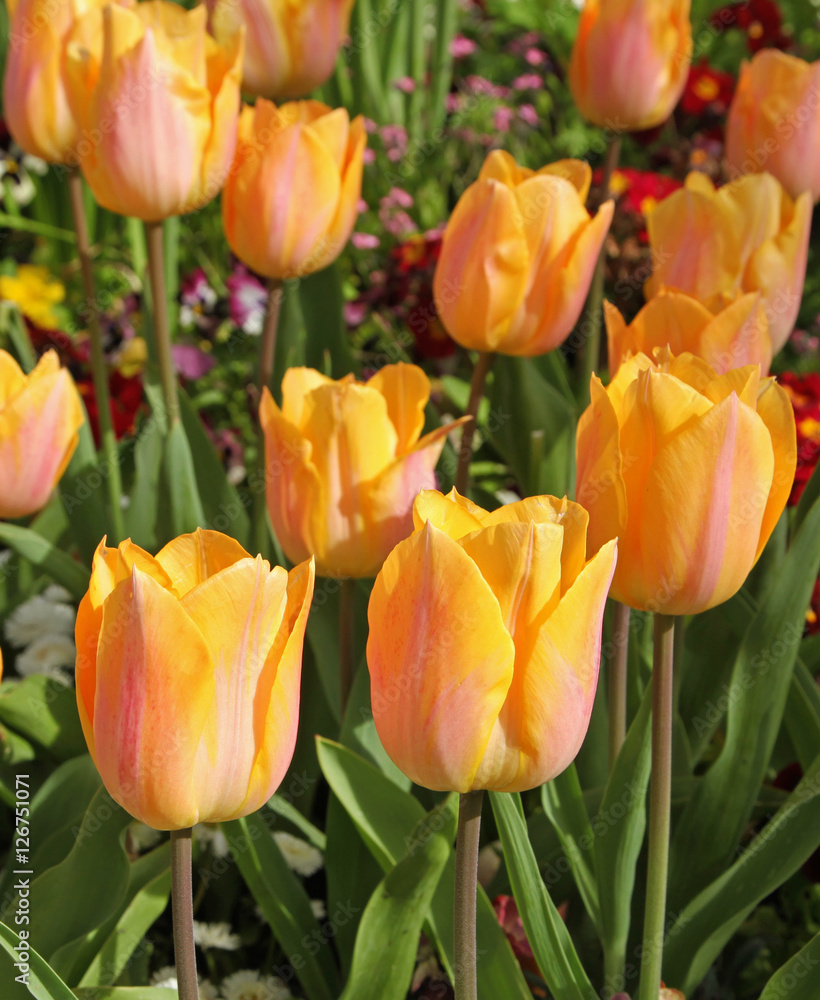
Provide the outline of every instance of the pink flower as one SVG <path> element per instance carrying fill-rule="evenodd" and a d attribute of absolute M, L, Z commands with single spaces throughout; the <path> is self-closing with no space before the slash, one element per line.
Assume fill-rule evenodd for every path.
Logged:
<path fill-rule="evenodd" d="M 543 65 L 547 59 L 546 53 L 538 48 L 532 47 L 525 52 L 525 59 L 530 65 L 535 66 Z"/>
<path fill-rule="evenodd" d="M 499 98 L 503 98 L 507 96 L 509 92 L 508 88 L 494 84 L 490 80 L 475 74 L 471 74 L 465 78 L 465 83 L 469 91 L 475 94 Z"/>
<path fill-rule="evenodd" d="M 538 116 L 533 104 L 528 103 L 521 106 L 518 110 L 518 114 L 521 120 L 533 127 L 538 126 Z"/>
<path fill-rule="evenodd" d="M 371 164 L 375 162 L 376 156 L 375 152 L 371 147 L 366 147 L 363 153 L 363 162 L 366 164 Z"/>
<path fill-rule="evenodd" d="M 363 322 L 367 314 L 367 303 L 363 301 L 345 302 L 343 309 L 344 319 L 346 324 L 351 327 L 357 327 Z"/>
<path fill-rule="evenodd" d="M 385 209 L 394 208 L 392 207 L 408 208 L 412 207 L 414 203 L 413 197 L 406 190 L 396 187 L 392 187 L 388 194 L 380 200 L 380 206 Z"/>
<path fill-rule="evenodd" d="M 514 116 L 514 110 L 505 106 L 501 106 L 495 110 L 493 118 L 494 126 L 497 131 L 504 132 L 509 131 L 510 124 Z"/>
<path fill-rule="evenodd" d="M 176 343 L 171 346 L 172 357 L 175 369 L 183 378 L 190 380 L 198 379 L 211 370 L 216 365 L 216 359 L 193 344 Z"/>
<path fill-rule="evenodd" d="M 393 81 L 393 86 L 404 93 L 412 93 L 416 88 L 416 83 L 411 76 L 403 76 Z"/>
<path fill-rule="evenodd" d="M 463 58 L 472 54 L 476 49 L 476 43 L 463 35 L 457 34 L 452 40 L 450 44 L 450 54 L 456 59 Z"/>
<path fill-rule="evenodd" d="M 375 134 L 378 130 L 378 126 L 376 122 L 371 119 L 364 117 L 364 123 L 365 131 L 370 134 Z"/>
<path fill-rule="evenodd" d="M 251 335 L 260 335 L 264 324 L 267 299 L 267 292 L 264 285 L 242 265 L 237 265 L 233 273 L 226 281 L 229 294 L 229 314 L 234 323 L 241 328 L 244 333 Z"/>
<path fill-rule="evenodd" d="M 525 73 L 516 78 L 512 84 L 513 89 L 517 90 L 540 89 L 543 83 L 542 79 L 538 74 L 532 73 Z"/>
<path fill-rule="evenodd" d="M 373 249 L 379 246 L 380 241 L 376 235 L 362 232 L 354 232 L 351 237 L 351 241 L 356 249 Z"/>

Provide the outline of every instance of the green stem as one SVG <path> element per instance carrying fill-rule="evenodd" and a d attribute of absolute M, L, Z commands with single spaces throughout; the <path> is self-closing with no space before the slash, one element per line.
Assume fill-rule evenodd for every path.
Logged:
<path fill-rule="evenodd" d="M 355 610 L 355 579 L 343 579 L 340 584 L 339 607 L 339 653 L 341 712 L 343 717 L 353 683 L 354 673 Z"/>
<path fill-rule="evenodd" d="M 481 813 L 484 791 L 478 790 L 460 794 L 456 856 L 454 923 L 455 945 L 454 982 L 455 1000 L 477 1000 L 476 906 L 479 844 Z"/>
<path fill-rule="evenodd" d="M 172 360 L 170 334 L 168 319 L 164 264 L 163 227 L 161 222 L 145 222 L 147 244 L 148 266 L 153 303 L 154 334 L 166 411 L 167 423 L 169 430 L 180 417 L 176 374 Z"/>
<path fill-rule="evenodd" d="M 581 352 L 579 371 L 579 403 L 585 407 L 589 402 L 589 385 L 592 374 L 599 365 L 606 252 L 605 241 L 598 259 L 586 305 L 584 320 L 581 328 L 585 336 Z M 621 142 L 620 136 L 614 135 L 608 139 L 604 163 L 601 189 L 604 201 L 609 196 L 612 176 L 617 166 L 620 154 Z"/>
<path fill-rule="evenodd" d="M 652 765 L 650 790 L 648 866 L 640 988 L 637 1000 L 657 1000 L 662 971 L 669 848 L 672 762 L 674 627 L 674 616 L 656 613 L 654 620 L 654 656 L 652 686 Z"/>
<path fill-rule="evenodd" d="M 282 282 L 276 279 L 268 279 L 268 296 L 265 321 L 261 339 L 258 384 L 260 401 L 263 388 L 270 388 L 274 370 L 275 354 L 280 313 L 283 294 Z"/>
<path fill-rule="evenodd" d="M 84 291 L 84 312 L 87 322 L 91 348 L 91 359 L 93 382 L 98 411 L 98 421 L 102 448 L 107 469 L 106 479 L 115 545 L 124 540 L 125 535 L 122 506 L 122 488 L 120 464 L 110 402 L 109 388 L 92 264 L 90 242 L 83 198 L 82 177 L 75 168 L 68 171 L 68 188 Z"/>
<path fill-rule="evenodd" d="M 473 372 L 466 415 L 471 418 L 463 426 L 455 482 L 455 488 L 461 495 L 466 495 L 470 485 L 469 474 L 469 468 L 472 455 L 472 445 L 478 411 L 483 394 L 487 377 L 494 358 L 494 354 L 481 352 L 478 357 Z"/>
<path fill-rule="evenodd" d="M 615 602 L 612 623 L 612 639 L 615 649 L 609 665 L 608 682 L 609 748 L 609 769 L 611 773 L 626 736 L 627 696 L 627 671 L 630 618 L 631 609 L 626 605 Z"/>
<path fill-rule="evenodd" d="M 194 935 L 192 891 L 192 828 L 171 831 L 172 908 L 174 948 L 179 1000 L 198 1000 L 198 990 Z"/>

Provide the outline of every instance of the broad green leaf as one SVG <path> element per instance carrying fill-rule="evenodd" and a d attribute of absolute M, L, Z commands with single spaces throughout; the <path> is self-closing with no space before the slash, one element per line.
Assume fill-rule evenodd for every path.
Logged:
<path fill-rule="evenodd" d="M 332 377 L 339 378 L 346 374 L 357 370 L 357 359 L 351 347 L 343 319 L 343 301 L 341 281 L 338 265 L 334 263 L 329 266 L 301 280 L 299 287 L 299 297 L 307 334 L 306 349 L 306 364 L 321 371 L 325 371 L 325 355 L 329 357 Z"/>
<path fill-rule="evenodd" d="M 163 476 L 170 503 L 171 521 L 174 534 L 178 535 L 193 531 L 198 527 L 205 525 L 206 519 L 197 482 L 193 455 L 182 421 L 176 421 L 171 427 L 165 442 L 165 448 L 163 460 Z"/>
<path fill-rule="evenodd" d="M 0 721 L 46 751 L 52 759 L 65 760 L 85 753 L 86 745 L 77 713 L 75 690 L 64 683 L 41 674 L 34 674 L 19 680 L 5 684 L 0 692 Z"/>
<path fill-rule="evenodd" d="M 84 408 L 85 420 L 78 433 L 78 445 L 60 482 L 60 494 L 71 529 L 72 536 L 85 563 L 89 565 L 98 544 L 104 535 L 112 536 L 113 522 L 108 507 L 106 478 L 109 470 L 104 462 L 99 464 L 91 428 Z"/>
<path fill-rule="evenodd" d="M 0 963 L 0 979 L 3 983 L 3 1000 L 29 1000 L 33 997 L 37 1000 L 76 1000 L 75 995 L 41 956 L 32 948 L 28 948 L 28 981 L 18 981 L 19 976 L 25 975 L 26 970 L 15 968 L 15 964 L 23 957 L 19 955 L 20 941 L 18 934 L 4 923 L 0 923 L 0 947 L 3 953 Z M 20 930 L 28 930 L 24 926 Z"/>
<path fill-rule="evenodd" d="M 134 446 L 134 478 L 130 496 L 130 502 L 124 513 L 127 534 L 136 543 L 150 552 L 156 552 L 160 547 L 157 524 L 160 514 L 159 510 L 164 443 L 164 434 L 154 414 L 144 423 Z"/>
<path fill-rule="evenodd" d="M 490 797 L 516 902 L 533 952 L 542 974 L 555 1000 L 595 1000 L 597 995 L 582 966 L 566 926 L 550 897 L 539 871 L 539 867 L 527 835 L 527 828 L 520 806 L 520 797 L 516 794 L 490 792 Z"/>
<path fill-rule="evenodd" d="M 800 658 L 796 661 L 784 713 L 784 723 L 802 768 L 806 770 L 820 753 L 820 691 L 814 678 Z"/>
<path fill-rule="evenodd" d="M 78 602 L 83 597 L 88 587 L 90 570 L 79 563 L 32 530 L 9 523 L 0 523 L 0 543 L 6 546 L 47 574 L 55 581 L 67 589 Z"/>
<path fill-rule="evenodd" d="M 795 955 L 780 968 L 769 980 L 760 996 L 760 1000 L 817 1000 L 818 984 L 818 966 L 820 966 L 820 934 L 817 934 Z"/>
<path fill-rule="evenodd" d="M 351 972 L 340 1000 L 404 1000 L 410 987 L 415 965 L 419 939 L 426 914 L 448 859 L 455 830 L 452 821 L 448 830 L 441 834 L 441 810 L 433 809 L 414 829 L 412 847 L 377 886 L 363 914 L 355 944 Z"/>
<path fill-rule="evenodd" d="M 228 837 L 234 859 L 244 880 L 263 912 L 288 961 L 310 1000 L 334 1000 L 338 995 L 338 984 L 331 940 L 324 936 L 311 909 L 310 901 L 301 883 L 288 866 L 263 819 L 258 813 L 225 823 L 222 827 Z"/>
<path fill-rule="evenodd" d="M 165 987 L 119 986 L 105 987 L 89 987 L 77 988 L 74 992 L 76 1000 L 177 1000 L 178 996 L 177 990 Z"/>
<path fill-rule="evenodd" d="M 272 811 L 295 826 L 306 839 L 310 843 L 320 851 L 325 851 L 327 847 L 327 836 L 302 815 L 291 802 L 284 798 L 280 794 L 275 794 L 266 804 Z"/>

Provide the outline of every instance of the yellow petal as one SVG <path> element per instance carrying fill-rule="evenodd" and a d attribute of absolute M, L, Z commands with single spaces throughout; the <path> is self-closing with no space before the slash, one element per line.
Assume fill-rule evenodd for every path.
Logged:
<path fill-rule="evenodd" d="M 176 594 L 181 598 L 202 582 L 237 562 L 248 558 L 248 554 L 236 540 L 221 532 L 197 528 L 195 532 L 179 536 L 166 545 L 156 556 L 156 561 L 167 573 Z"/>
<path fill-rule="evenodd" d="M 423 370 L 414 365 L 401 363 L 382 367 L 366 384 L 379 391 L 386 399 L 388 415 L 396 431 L 398 439 L 396 453 L 402 454 L 410 450 L 418 440 L 424 427 L 425 409 L 430 393 L 430 382 Z"/>
<path fill-rule="evenodd" d="M 430 522 L 437 528 L 456 540 L 480 528 L 487 513 L 467 498 L 459 496 L 454 487 L 449 496 L 445 496 L 436 490 L 423 490 L 415 500 L 413 515 L 416 530 L 421 530 L 426 522 Z"/>
<path fill-rule="evenodd" d="M 756 556 L 760 555 L 784 509 L 793 485 L 797 460 L 796 432 L 794 411 L 787 393 L 772 379 L 766 379 L 761 383 L 757 406 L 757 412 L 770 433 L 774 456 L 774 471 L 772 485 L 766 504 Z"/>
<path fill-rule="evenodd" d="M 302 427 L 305 415 L 305 399 L 316 387 L 333 384 L 333 380 L 312 368 L 294 366 L 287 368 L 283 377 L 281 386 L 282 398 L 282 413 L 286 420 L 298 428 Z"/>

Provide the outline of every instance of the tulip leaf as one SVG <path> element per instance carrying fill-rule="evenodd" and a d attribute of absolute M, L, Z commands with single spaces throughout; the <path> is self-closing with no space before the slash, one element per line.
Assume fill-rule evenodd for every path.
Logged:
<path fill-rule="evenodd" d="M 344 746 L 319 737 L 317 743 L 320 764 L 331 788 L 344 806 L 371 852 L 386 873 L 407 851 L 412 842 L 412 830 L 424 816 L 424 809 L 415 797 L 403 791 L 375 767 Z M 486 893 L 479 887 L 477 910 L 477 946 L 481 956 L 478 974 L 478 992 L 480 1000 L 531 1000 L 531 993 Z M 445 970 L 452 976 L 453 964 L 453 904 L 452 887 L 455 875 L 455 857 L 452 851 L 427 915 L 427 930 L 436 947 Z"/>
<path fill-rule="evenodd" d="M 150 552 L 156 552 L 160 547 L 159 536 L 171 535 L 170 531 L 158 533 L 157 523 L 160 516 L 160 502 L 161 478 L 164 448 L 164 434 L 156 417 L 152 416 L 142 427 L 134 447 L 134 478 L 129 504 L 125 511 L 126 534 L 138 545 Z"/>
<path fill-rule="evenodd" d="M 556 1000 L 596 1000 L 597 995 L 582 966 L 566 926 L 551 899 L 540 873 L 539 866 L 528 837 L 526 823 L 521 812 L 520 797 L 516 794 L 491 792 L 490 796 L 514 896 L 534 955 L 546 983 Z"/>
<path fill-rule="evenodd" d="M 174 536 L 194 531 L 198 527 L 205 525 L 206 520 L 197 482 L 193 455 L 182 421 L 175 421 L 171 427 L 166 438 L 163 460 L 163 476 L 170 502 L 171 523 Z"/>
<path fill-rule="evenodd" d="M 664 954 L 663 976 L 666 980 L 675 983 L 687 996 L 693 992 L 732 935 L 758 903 L 796 872 L 817 848 L 820 825 L 820 755 L 785 803 L 745 849 L 738 860 L 702 891 L 678 914 L 668 933 Z"/>
<path fill-rule="evenodd" d="M 15 968 L 14 963 L 19 962 L 20 939 L 17 933 L 3 923 L 0 923 L 0 948 L 4 954 L 0 963 L 0 977 L 3 981 L 3 1000 L 29 1000 L 33 997 L 37 1000 L 76 1000 L 75 995 L 59 976 L 33 948 L 29 947 L 27 961 L 29 966 L 27 980 L 21 981 L 18 977 L 24 974 L 26 970 Z M 28 931 L 27 926 L 20 929 Z"/>
<path fill-rule="evenodd" d="M 52 759 L 64 760 L 84 753 L 86 745 L 77 713 L 75 691 L 65 683 L 42 674 L 34 674 L 3 686 L 0 696 L 0 721 L 46 751 Z"/>
<path fill-rule="evenodd" d="M 311 908 L 310 901 L 301 883 L 288 866 L 261 815 L 256 813 L 247 817 L 224 823 L 223 830 L 228 838 L 232 854 L 242 876 L 269 924 L 274 936 L 284 951 L 291 970 L 298 978 L 309 1000 L 334 1000 L 338 995 L 338 978 L 332 950 L 332 940 L 322 933 Z"/>
<path fill-rule="evenodd" d="M 351 972 L 340 1000 L 405 1000 L 413 975 L 420 936 L 425 917 L 450 855 L 454 824 L 442 835 L 441 831 L 441 810 L 433 809 L 413 830 L 410 848 L 377 886 L 366 907 L 360 923 L 354 949 Z"/>
<path fill-rule="evenodd" d="M 112 532 L 113 520 L 107 506 L 106 478 L 109 470 L 106 465 L 98 463 L 96 449 L 87 414 L 83 405 L 85 419 L 78 432 L 78 444 L 60 482 L 60 494 L 71 529 L 72 536 L 85 563 L 89 566 L 101 537 Z"/>
<path fill-rule="evenodd" d="M 725 866 L 736 848 L 754 806 L 782 720 L 804 625 L 804 615 L 820 566 L 820 505 L 817 501 L 793 537 L 776 587 L 769 588 L 744 636 L 731 676 L 725 744 L 718 758 L 695 791 L 675 829 L 671 844 L 669 896 L 671 910 L 679 909 Z"/>
<path fill-rule="evenodd" d="M 820 934 L 816 934 L 799 952 L 790 959 L 769 979 L 758 1000 L 782 1000 L 787 997 L 791 1000 L 817 1000 L 817 968 L 820 963 Z"/>
<path fill-rule="evenodd" d="M 178 1000 L 178 990 L 167 987 L 133 986 L 112 986 L 107 988 L 101 987 L 87 987 L 77 988 L 73 991 L 76 1000 Z"/>
<path fill-rule="evenodd" d="M 594 837 L 574 763 L 570 765 L 566 770 L 541 787 L 541 800 L 544 811 L 552 823 L 571 866 L 576 884 L 587 912 L 597 931 L 601 935 L 601 916 L 598 885 L 596 881 L 595 856 L 592 852 Z"/>
<path fill-rule="evenodd" d="M 9 523 L 0 523 L 0 542 L 50 576 L 53 580 L 67 589 L 78 602 L 84 595 L 88 587 L 90 571 L 33 530 Z"/>
<path fill-rule="evenodd" d="M 800 764 L 805 772 L 820 752 L 820 691 L 814 678 L 800 658 L 797 658 L 784 712 L 784 724 Z"/>
<path fill-rule="evenodd" d="M 325 355 L 330 359 L 330 373 L 333 378 L 340 378 L 350 372 L 356 372 L 358 365 L 357 358 L 352 349 L 343 319 L 343 299 L 340 272 L 336 262 L 327 267 L 301 280 L 299 287 L 299 295 L 302 313 L 306 329 L 306 364 L 321 371 L 325 370 Z"/>

